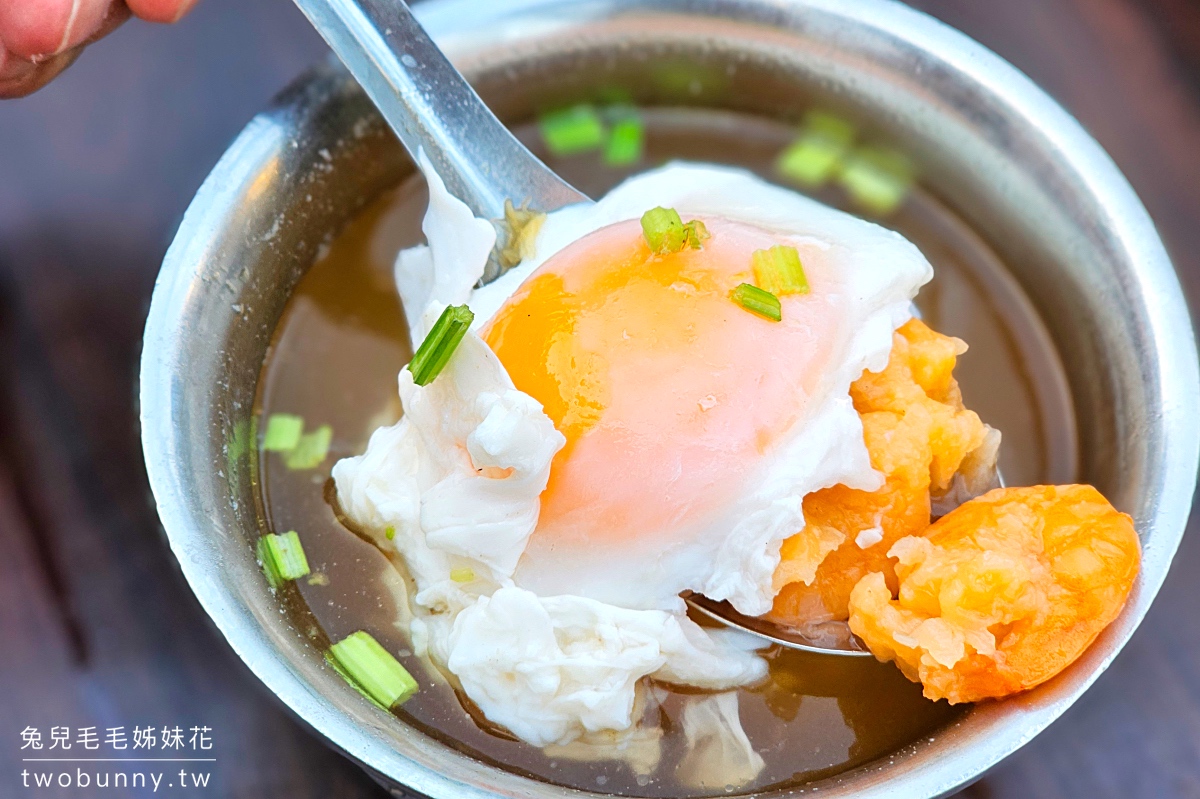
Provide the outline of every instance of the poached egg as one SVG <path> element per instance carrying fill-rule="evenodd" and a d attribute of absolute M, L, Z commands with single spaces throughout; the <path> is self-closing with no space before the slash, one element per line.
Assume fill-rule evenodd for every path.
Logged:
<path fill-rule="evenodd" d="M 476 321 L 439 377 L 422 388 L 405 369 L 398 380 L 404 418 L 375 432 L 364 455 L 338 462 L 333 472 L 343 512 L 384 550 L 402 559 L 416 583 L 411 630 L 414 646 L 445 670 L 488 718 L 533 745 L 562 747 L 580 742 L 616 748 L 635 739 L 644 758 L 646 678 L 722 693 L 720 702 L 690 711 L 688 739 L 729 741 L 739 784 L 760 763 L 737 723 L 735 688 L 761 679 L 767 671 L 751 640 L 732 631 L 701 628 L 687 617 L 680 592 L 694 590 L 755 616 L 770 610 L 781 541 L 804 528 L 803 496 L 834 484 L 875 491 L 883 481 L 871 466 L 848 386 L 864 371 L 886 366 L 894 330 L 910 317 L 910 301 L 933 271 L 916 247 L 894 233 L 765 182 L 739 169 L 678 163 L 631 178 L 596 203 L 571 206 L 549 214 L 535 239 L 535 255 L 487 286 L 475 288 L 496 238 L 493 227 L 448 193 L 426 158 L 421 158 L 431 200 L 423 228 L 429 244 L 402 252 L 395 273 L 415 347 L 447 304 L 468 303 Z M 751 255 L 778 244 L 797 248 L 811 291 L 782 298 L 782 322 L 759 318 L 729 299 L 735 285 L 753 281 Z M 711 234 L 700 249 L 651 253 L 637 220 L 655 205 L 675 208 L 684 219 L 700 219 Z"/>

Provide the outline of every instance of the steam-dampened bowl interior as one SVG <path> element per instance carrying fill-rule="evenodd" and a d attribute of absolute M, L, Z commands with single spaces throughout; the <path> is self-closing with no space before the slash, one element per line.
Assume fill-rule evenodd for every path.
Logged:
<path fill-rule="evenodd" d="M 496 4 L 433 0 L 420 8 L 423 20 L 502 118 L 516 124 L 543 110 L 611 91 L 646 107 L 703 106 L 790 123 L 814 106 L 833 110 L 914 160 L 923 191 L 951 208 L 1002 260 L 1039 313 L 1065 368 L 1079 433 L 1077 452 L 1062 457 L 1135 519 L 1144 547 L 1143 573 L 1123 615 L 1073 667 L 1041 688 L 1013 699 L 977 706 L 932 739 L 819 783 L 822 796 L 938 796 L 970 781 L 1041 731 L 1085 690 L 1129 638 L 1161 584 L 1184 528 L 1196 475 L 1198 390 L 1195 346 L 1181 291 L 1150 219 L 1109 159 L 1069 116 L 1011 67 L 959 34 L 922 15 L 887 1 L 840 4 L 832 0 L 653 0 L 649 2 L 534 0 Z M 316 730 L 389 783 L 434 796 L 564 796 L 567 790 L 494 768 L 375 712 L 331 671 L 303 634 L 287 623 L 256 565 L 251 542 L 261 532 L 253 402 L 261 366 L 288 295 L 331 238 L 365 205 L 412 172 L 410 163 L 362 93 L 340 68 L 326 63 L 299 79 L 235 141 L 198 193 L 163 264 L 147 327 L 141 382 L 143 435 L 150 477 L 167 535 L 193 590 L 236 651 L 270 688 Z"/>

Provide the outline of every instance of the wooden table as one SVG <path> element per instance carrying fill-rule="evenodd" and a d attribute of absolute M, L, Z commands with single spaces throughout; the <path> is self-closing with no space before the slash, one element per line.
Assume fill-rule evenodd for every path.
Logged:
<path fill-rule="evenodd" d="M 383 795 L 366 776 L 299 725 L 246 670 L 207 621 L 173 564 L 152 508 L 137 437 L 134 385 L 142 324 L 158 263 L 191 195 L 229 141 L 275 91 L 323 53 L 325 48 L 288 0 L 204 0 L 191 18 L 171 30 L 133 23 L 89 51 L 60 81 L 32 98 L 0 105 L 0 448 L 0 796 L 19 795 L 23 728 L 173 725 L 211 727 L 217 764 L 208 796 L 351 798 Z M 1169 244 L 1190 297 L 1200 297 L 1200 3 L 1182 0 L 920 0 L 915 4 L 970 34 L 1021 67 L 1077 115 L 1114 157 L 1145 201 Z M 1200 537 L 1188 536 L 1160 598 L 1131 644 L 1093 690 L 1043 736 L 963 795 L 999 799 L 1200 797 L 1200 614 L 1192 584 L 1200 568 Z M 144 795 L 109 789 L 105 796 Z"/>

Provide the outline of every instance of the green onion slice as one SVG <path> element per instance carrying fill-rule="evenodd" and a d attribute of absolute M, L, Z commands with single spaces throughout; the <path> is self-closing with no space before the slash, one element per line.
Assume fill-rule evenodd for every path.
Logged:
<path fill-rule="evenodd" d="M 326 659 L 347 681 L 374 702 L 385 709 L 389 710 L 411 698 L 419 689 L 418 683 L 396 658 L 365 631 L 358 631 L 332 646 L 327 653 Z"/>
<path fill-rule="evenodd" d="M 768 249 L 754 251 L 752 255 L 752 266 L 757 286 L 779 297 L 794 294 L 808 294 L 809 288 L 797 249 L 791 246 L 776 245 Z"/>
<path fill-rule="evenodd" d="M 808 188 L 816 188 L 826 183 L 838 170 L 845 149 L 820 140 L 801 138 L 789 145 L 780 155 L 776 163 L 776 170 L 785 178 Z"/>
<path fill-rule="evenodd" d="M 468 583 L 474 581 L 476 578 L 475 572 L 470 568 L 456 568 L 451 570 L 450 575 L 451 580 L 457 583 Z"/>
<path fill-rule="evenodd" d="M 295 448 L 299 441 L 303 431 L 304 421 L 301 416 L 290 414 L 276 413 L 269 416 L 262 446 L 263 451 L 287 452 Z"/>
<path fill-rule="evenodd" d="M 420 386 L 428 385 L 441 373 L 468 330 L 474 315 L 466 304 L 457 306 L 448 306 L 442 313 L 414 355 L 408 367 L 412 374 L 414 382 Z"/>
<path fill-rule="evenodd" d="M 809 188 L 815 188 L 824 184 L 837 173 L 856 135 L 855 127 L 846 120 L 823 111 L 813 111 L 806 115 L 805 123 L 798 137 L 780 155 L 776 163 L 776 169 L 785 178 Z"/>
<path fill-rule="evenodd" d="M 364 690 L 354 679 L 350 674 L 338 661 L 333 655 L 331 651 L 327 651 L 324 656 L 327 663 L 352 687 L 361 695 L 377 707 L 386 712 L 390 712 L 390 709 L 382 704 Z"/>
<path fill-rule="evenodd" d="M 655 207 L 644 213 L 641 219 L 641 224 L 644 236 L 650 248 L 654 252 L 678 251 L 682 246 L 684 236 L 683 223 L 677 212 L 673 209 L 661 207 Z"/>
<path fill-rule="evenodd" d="M 686 240 L 689 246 L 693 249 L 701 249 L 703 242 L 712 236 L 702 221 L 697 219 L 689 222 L 684 226 L 686 234 Z"/>
<path fill-rule="evenodd" d="M 310 570 L 302 545 L 296 532 L 290 531 L 283 535 L 269 534 L 261 537 L 257 543 L 256 553 L 271 587 L 278 588 L 283 582 L 298 579 L 309 574 Z"/>
<path fill-rule="evenodd" d="M 278 567 L 272 554 L 269 550 L 266 542 L 268 536 L 263 536 L 256 542 L 256 556 L 260 564 L 270 586 L 277 589 L 285 582 L 278 570 Z"/>
<path fill-rule="evenodd" d="M 687 246 L 700 250 L 703 242 L 711 236 L 701 220 L 693 220 L 684 225 L 677 211 L 671 208 L 657 207 L 644 213 L 641 219 L 641 224 L 646 241 L 652 251 L 659 254 L 678 252 Z"/>
<path fill-rule="evenodd" d="M 312 432 L 302 435 L 294 448 L 284 454 L 285 465 L 292 470 L 304 470 L 316 468 L 326 459 L 332 439 L 332 428 L 328 425 L 323 425 Z"/>
<path fill-rule="evenodd" d="M 838 181 L 861 207 L 878 216 L 884 216 L 895 210 L 905 200 L 914 178 L 914 169 L 911 161 L 899 151 L 881 147 L 863 147 L 854 151 L 847 159 L 838 177 Z"/>
<path fill-rule="evenodd" d="M 636 163 L 641 159 L 644 140 L 644 126 L 642 120 L 635 114 L 631 113 L 620 118 L 614 123 L 604 150 L 604 162 L 611 166 L 624 166 Z"/>
<path fill-rule="evenodd" d="M 582 104 L 543 115 L 538 122 L 544 141 L 554 155 L 571 155 L 600 148 L 604 144 L 605 136 L 604 124 L 595 109 L 589 104 Z"/>
<path fill-rule="evenodd" d="M 293 530 L 282 535 L 274 534 L 269 534 L 263 537 L 265 544 L 265 549 L 270 555 L 280 576 L 285 580 L 293 580 L 310 574 L 310 568 L 302 545 L 297 532 Z"/>
<path fill-rule="evenodd" d="M 385 529 L 385 538 L 390 541 L 395 539 L 396 532 L 396 528 L 392 525 L 388 525 Z"/>
<path fill-rule="evenodd" d="M 782 320 L 781 305 L 779 299 L 773 294 L 749 283 L 741 283 L 732 291 L 732 297 L 735 302 L 747 310 L 771 320 L 778 322 Z"/>

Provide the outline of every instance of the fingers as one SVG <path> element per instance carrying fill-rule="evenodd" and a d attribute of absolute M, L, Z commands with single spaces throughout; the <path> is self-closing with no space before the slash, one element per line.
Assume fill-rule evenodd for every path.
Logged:
<path fill-rule="evenodd" d="M 92 38 L 113 13 L 125 13 L 125 6 L 142 19 L 154 22 L 176 22 L 189 11 L 197 0 L 128 0 L 127 4 L 116 0 L 3 0 L 0 4 L 0 41 L 9 55 L 31 60 L 64 52 Z"/>
<path fill-rule="evenodd" d="M 195 4 L 196 0 L 126 0 L 131 11 L 138 17 L 147 21 L 165 23 L 173 23 L 179 21 Z"/>
<path fill-rule="evenodd" d="M 94 27 L 86 38 L 63 51 L 52 55 L 39 55 L 32 59 L 24 58 L 6 48 L 4 39 L 0 38 L 0 99 L 14 98 L 24 96 L 42 87 L 73 63 L 87 44 L 111 32 L 128 18 L 129 12 L 123 3 L 118 2 L 108 8 L 106 17 L 102 19 L 98 27 Z M 67 40 L 74 41 L 83 33 L 71 33 Z M 0 37 L 7 33 L 0 20 Z M 0 0 L 0 6 L 4 6 L 4 0 Z"/>
<path fill-rule="evenodd" d="M 0 99 L 9 99 L 25 96 L 42 87 L 69 66 L 82 51 L 82 46 L 50 57 L 35 64 L 26 60 L 0 54 Z"/>
<path fill-rule="evenodd" d="M 120 25 L 132 13 L 147 21 L 168 23 L 178 21 L 195 5 L 196 0 L 0 0 L 0 99 L 24 96 L 46 84 L 74 61 L 86 44 L 107 34 Z"/>
<path fill-rule="evenodd" d="M 70 50 L 92 37 L 104 23 L 109 14 L 112 0 L 6 0 L 0 3 L 0 38 L 9 57 L 16 57 L 35 61 Z"/>

